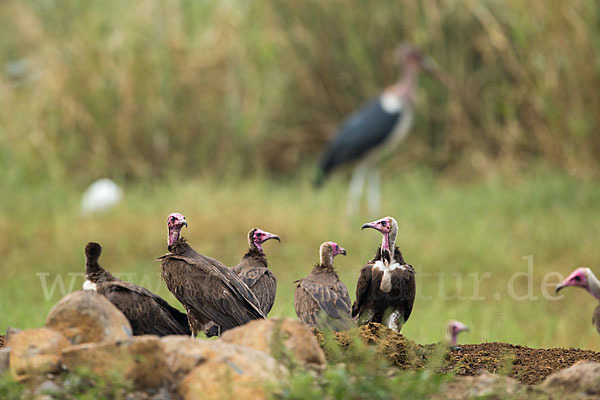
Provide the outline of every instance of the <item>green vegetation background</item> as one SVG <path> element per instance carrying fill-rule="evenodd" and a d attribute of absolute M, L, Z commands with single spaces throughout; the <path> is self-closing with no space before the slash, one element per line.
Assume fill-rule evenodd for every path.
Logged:
<path fill-rule="evenodd" d="M 566 274 L 579 265 L 598 269 L 600 254 L 597 247 L 600 194 L 598 183 L 600 102 L 599 85 L 600 8 L 594 1 L 351 1 L 260 2 L 167 0 L 137 1 L 6 1 L 0 5 L 0 173 L 0 328 L 41 326 L 48 309 L 61 297 L 60 276 L 67 292 L 81 287 L 83 266 L 83 248 L 88 240 L 98 241 L 105 247 L 102 263 L 125 278 L 147 286 L 176 304 L 159 279 L 159 263 L 152 261 L 165 251 L 165 217 L 171 210 L 185 213 L 191 225 L 185 233 L 196 249 L 233 266 L 246 249 L 246 231 L 255 226 L 280 234 L 284 242 L 265 245 L 280 285 L 272 315 L 293 315 L 293 281 L 306 274 L 318 260 L 318 246 L 324 240 L 336 240 L 350 252 L 335 263 L 353 295 L 358 269 L 370 258 L 380 239 L 374 232 L 359 232 L 368 216 L 345 217 L 346 169 L 321 191 L 315 193 L 309 183 L 317 155 L 344 116 L 398 77 L 393 48 L 402 40 L 414 42 L 437 61 L 451 79 L 449 89 L 424 76 L 417 101 L 417 117 L 410 137 L 385 164 L 383 214 L 396 216 L 400 224 L 399 244 L 418 272 L 419 298 L 404 333 L 420 344 L 441 340 L 447 319 L 460 319 L 473 328 L 462 340 L 470 342 L 501 340 L 525 345 L 600 348 L 590 320 L 596 301 L 581 290 L 565 290 L 562 301 L 545 299 L 541 284 L 548 283 L 548 294 L 559 278 L 548 273 Z M 112 177 L 125 186 L 125 202 L 108 215 L 83 219 L 78 212 L 79 195 L 94 178 Z M 513 274 L 528 271 L 528 256 L 533 254 L 532 295 L 536 300 L 511 300 L 507 287 Z M 522 275 L 513 281 L 516 295 L 523 296 L 531 287 Z M 477 292 L 474 280 L 489 272 Z"/>

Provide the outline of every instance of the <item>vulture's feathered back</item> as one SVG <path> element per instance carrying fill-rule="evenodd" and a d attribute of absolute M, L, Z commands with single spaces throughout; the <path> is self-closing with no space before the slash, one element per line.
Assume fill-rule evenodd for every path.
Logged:
<path fill-rule="evenodd" d="M 340 280 L 333 266 L 333 260 L 336 255 L 341 254 L 345 255 L 346 251 L 334 242 L 324 242 L 320 247 L 320 261 L 305 278 L 298 280 L 294 296 L 294 304 L 296 313 L 300 320 L 312 327 L 340 330 L 348 329 L 353 324 L 350 316 L 351 308 L 351 302 L 346 285 Z"/>
<path fill-rule="evenodd" d="M 383 236 L 382 244 L 378 249 L 374 258 L 368 262 L 360 271 L 356 291 L 356 300 L 352 307 L 352 317 L 358 317 L 359 324 L 364 324 L 370 322 L 377 322 L 386 324 L 389 328 L 400 332 L 403 325 L 408 319 L 412 311 L 416 292 L 415 273 L 413 267 L 405 262 L 399 248 L 395 246 L 397 231 L 397 222 L 391 217 L 386 217 L 380 220 L 365 224 L 363 228 L 372 228 L 380 231 Z"/>
<path fill-rule="evenodd" d="M 184 306 L 187 312 L 191 328 L 194 335 L 212 320 L 223 331 L 245 324 L 253 319 L 265 318 L 256 297 L 248 287 L 232 270 L 213 258 L 198 254 L 180 235 L 181 228 L 188 225 L 184 216 L 176 212 L 168 216 L 168 245 L 169 253 L 161 257 L 162 276 L 168 288 L 173 294 Z"/>
<path fill-rule="evenodd" d="M 83 288 L 90 288 L 105 296 L 112 303 L 126 316 L 132 327 L 134 335 L 151 334 L 161 336 L 178 334 L 183 335 L 191 335 L 186 315 L 168 304 L 164 299 L 144 288 L 129 282 L 125 282 L 117 278 L 103 268 L 98 262 L 103 248 L 97 243 L 91 242 L 86 245 L 85 251 L 86 259 L 86 276 L 87 280 Z"/>

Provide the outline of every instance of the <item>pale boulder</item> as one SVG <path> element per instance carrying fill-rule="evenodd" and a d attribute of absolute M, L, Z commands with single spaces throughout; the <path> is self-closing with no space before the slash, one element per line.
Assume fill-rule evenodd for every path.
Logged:
<path fill-rule="evenodd" d="M 186 400 L 199 399 L 263 399 L 267 397 L 266 385 L 276 385 L 279 380 L 287 378 L 287 369 L 281 365 L 273 358 L 263 352 L 241 346 L 215 341 L 198 341 L 197 349 L 202 349 L 205 360 L 191 370 L 178 385 L 178 392 Z"/>
<path fill-rule="evenodd" d="M 237 344 L 255 349 L 266 353 L 283 362 L 288 362 L 289 355 L 304 366 L 321 368 L 326 364 L 325 355 L 317 340 L 309 327 L 298 320 L 290 318 L 274 318 L 268 319 L 254 320 L 242 326 L 224 332 L 221 338 L 224 342 Z"/>
<path fill-rule="evenodd" d="M 10 348 L 9 365 L 13 375 L 17 379 L 23 379 L 33 375 L 49 373 L 57 373 L 61 371 L 62 367 L 61 351 L 70 344 L 67 339 L 59 332 L 46 328 L 39 328 L 24 331 L 11 335 L 8 344 L 8 348 Z"/>
<path fill-rule="evenodd" d="M 109 300 L 94 291 L 80 291 L 69 294 L 62 299 L 50 310 L 46 320 L 46 327 L 59 331 L 73 344 L 120 340 L 126 339 L 132 336 L 132 329 L 128 320 Z"/>
<path fill-rule="evenodd" d="M 554 393 L 561 391 L 567 393 L 578 393 L 589 396 L 600 396 L 600 363 L 589 361 L 580 361 L 569 367 L 552 374 L 547 377 L 541 385 L 546 391 Z"/>
<path fill-rule="evenodd" d="M 167 371 L 166 355 L 163 345 L 157 336 L 145 335 L 110 342 L 94 343 L 87 343 L 70 346 L 64 349 L 63 354 L 64 365 L 71 371 L 80 367 L 87 367 L 94 373 L 102 377 L 108 378 L 116 372 L 127 380 L 132 382 L 134 387 L 143 389 L 158 388 L 167 381 Z"/>

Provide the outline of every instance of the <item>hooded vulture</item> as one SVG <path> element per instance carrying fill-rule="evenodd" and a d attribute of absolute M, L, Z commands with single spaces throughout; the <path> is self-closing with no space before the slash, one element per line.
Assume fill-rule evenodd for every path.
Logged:
<path fill-rule="evenodd" d="M 415 282 L 415 272 L 412 266 L 405 262 L 399 249 L 395 244 L 398 228 L 396 220 L 391 217 L 386 217 L 376 221 L 364 224 L 361 229 L 372 228 L 381 232 L 383 236 L 382 244 L 377 250 L 375 257 L 371 260 L 360 270 L 356 292 L 356 300 L 352 307 L 352 317 L 358 316 L 358 324 L 365 324 L 369 322 L 376 322 L 385 324 L 391 329 L 399 332 L 410 316 L 415 298 L 416 289 Z"/>
<path fill-rule="evenodd" d="M 276 292 L 276 279 L 274 275 L 268 268 L 267 260 L 262 248 L 262 244 L 268 240 L 273 239 L 280 241 L 279 236 L 254 227 L 248 234 L 249 250 L 242 258 L 237 266 L 233 267 L 233 270 L 238 276 L 252 291 L 256 296 L 260 304 L 261 309 L 266 316 L 269 313 L 274 303 Z"/>
<path fill-rule="evenodd" d="M 164 299 L 144 288 L 131 283 L 120 280 L 104 269 L 98 262 L 103 248 L 97 243 L 91 242 L 85 246 L 86 266 L 86 281 L 84 285 L 84 290 L 94 290 L 103 295 L 121 311 L 130 322 L 134 335 L 154 334 L 159 336 L 174 335 L 190 335 L 190 331 L 186 315 L 168 304 Z"/>
<path fill-rule="evenodd" d="M 346 255 L 346 251 L 334 242 L 324 242 L 320 247 L 320 263 L 315 266 L 308 276 L 295 282 L 297 284 L 294 296 L 294 304 L 296 313 L 300 320 L 311 327 L 326 328 L 337 331 L 349 329 L 353 322 L 350 315 L 351 307 L 351 302 L 346 285 L 340 280 L 333 266 L 333 260 L 336 255 L 341 254 Z"/>
<path fill-rule="evenodd" d="M 591 270 L 590 268 L 577 268 L 560 284 L 556 288 L 557 293 L 562 289 L 569 286 L 580 287 L 586 290 L 599 301 L 600 299 L 600 282 Z M 592 321 L 597 331 L 600 333 L 600 304 L 595 309 L 593 314 Z"/>
<path fill-rule="evenodd" d="M 265 318 L 257 298 L 248 287 L 232 270 L 215 259 L 197 253 L 180 234 L 182 227 L 188 225 L 183 214 L 173 213 L 168 216 L 167 222 L 168 228 L 168 247 L 169 253 L 161 257 L 162 276 L 169 290 L 185 306 L 193 337 L 208 324 L 212 321 L 220 328 L 218 334 L 234 327 L 243 325 L 254 319 Z"/>

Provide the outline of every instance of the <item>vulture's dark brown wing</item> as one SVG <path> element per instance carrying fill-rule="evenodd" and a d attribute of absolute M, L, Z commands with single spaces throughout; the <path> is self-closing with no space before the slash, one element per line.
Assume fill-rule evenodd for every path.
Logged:
<path fill-rule="evenodd" d="M 395 306 L 403 312 L 404 321 L 407 321 L 412 311 L 416 293 L 415 273 L 413 267 L 404 263 L 403 268 L 395 269 L 392 273 L 391 279 L 392 283 L 392 296 L 397 299 Z"/>
<path fill-rule="evenodd" d="M 128 282 L 117 281 L 102 283 L 97 285 L 97 292 L 102 294 L 118 308 L 121 310 L 131 323 L 134 335 L 152 334 L 162 336 L 175 334 L 184 335 L 190 335 L 190 330 L 186 315 L 168 304 L 165 300 L 144 288 Z"/>
<path fill-rule="evenodd" d="M 258 301 L 250 290 L 232 271 L 215 260 L 204 256 L 194 259 L 173 255 L 163 256 L 162 266 L 163 270 L 163 277 L 169 289 L 186 308 L 194 314 L 203 317 L 201 323 L 213 321 L 225 330 L 244 324 L 253 319 L 265 318 L 264 313 L 260 310 Z"/>
<path fill-rule="evenodd" d="M 294 305 L 296 313 L 299 319 L 306 324 L 314 327 L 318 327 L 318 317 L 321 310 L 316 302 L 309 293 L 304 290 L 299 282 L 296 288 L 294 295 Z"/>
<path fill-rule="evenodd" d="M 352 304 L 347 287 L 342 281 L 338 281 L 335 286 L 334 290 L 338 295 L 343 302 L 347 304 L 348 310 L 351 310 Z"/>
<path fill-rule="evenodd" d="M 300 283 L 300 287 L 310 295 L 313 300 L 317 303 L 320 309 L 324 311 L 333 318 L 338 319 L 351 312 L 349 304 L 333 290 L 326 286 L 313 281 L 303 280 Z"/>
<path fill-rule="evenodd" d="M 249 267 L 245 268 L 234 268 L 234 271 L 237 275 L 250 289 L 255 295 L 260 303 L 261 309 L 266 316 L 269 313 L 274 303 L 276 294 L 276 279 L 273 273 L 268 268 L 262 267 Z"/>
<path fill-rule="evenodd" d="M 355 317 L 361 312 L 372 295 L 371 292 L 372 282 L 371 284 L 372 274 L 372 264 L 367 264 L 361 268 L 357 284 L 356 293 L 356 299 L 352 307 L 352 316 Z"/>

